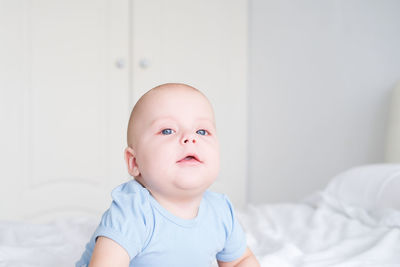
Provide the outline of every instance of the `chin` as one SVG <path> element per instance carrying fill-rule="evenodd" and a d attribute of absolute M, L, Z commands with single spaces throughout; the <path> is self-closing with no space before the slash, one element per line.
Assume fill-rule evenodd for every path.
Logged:
<path fill-rule="evenodd" d="M 213 183 L 216 179 L 206 179 L 199 177 L 195 177 L 189 180 L 186 176 L 185 178 L 178 179 L 176 186 L 181 189 L 184 190 L 190 191 L 194 191 L 199 192 L 197 193 L 203 192 L 209 188 Z"/>

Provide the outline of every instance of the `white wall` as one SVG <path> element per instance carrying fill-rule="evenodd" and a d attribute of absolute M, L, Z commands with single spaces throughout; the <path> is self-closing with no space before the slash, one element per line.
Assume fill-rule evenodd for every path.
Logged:
<path fill-rule="evenodd" d="M 297 200 L 316 190 L 323 188 L 332 176 L 352 166 L 383 161 L 388 107 L 390 92 L 400 78 L 400 1 L 394 0 L 332 0 L 328 1 L 310 0 L 251 0 L 250 4 L 249 49 L 249 152 L 248 157 L 249 183 L 249 201 L 254 203 Z"/>

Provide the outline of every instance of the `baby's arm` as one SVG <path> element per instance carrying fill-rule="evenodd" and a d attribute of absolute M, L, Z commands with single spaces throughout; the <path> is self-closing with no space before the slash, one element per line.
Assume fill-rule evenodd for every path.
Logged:
<path fill-rule="evenodd" d="M 111 239 L 107 238 L 108 237 L 99 236 L 97 239 L 92 255 L 90 262 L 89 267 L 107 267 L 111 266 L 116 267 L 129 267 L 129 256 L 126 250 L 117 243 Z"/>
<path fill-rule="evenodd" d="M 230 262 L 226 262 L 218 261 L 218 263 L 219 267 L 260 267 L 260 265 L 257 260 L 256 258 L 249 248 L 247 248 L 244 254 L 238 259 L 234 261 Z"/>

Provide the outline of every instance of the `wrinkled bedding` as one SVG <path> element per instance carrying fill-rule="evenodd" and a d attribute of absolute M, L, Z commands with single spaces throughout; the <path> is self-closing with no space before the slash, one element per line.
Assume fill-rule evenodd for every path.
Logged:
<path fill-rule="evenodd" d="M 74 264 L 79 258 L 84 250 L 85 246 L 97 225 L 98 221 L 93 218 L 75 218 L 77 219 L 61 220 L 46 224 L 37 224 L 6 222 L 0 222 L 0 267 L 29 267 L 33 266 L 48 267 L 52 266 L 69 267 L 74 266 Z"/>
<path fill-rule="evenodd" d="M 286 267 L 356 267 L 374 266 L 391 267 L 400 266 L 400 210 L 391 205 L 398 202 L 397 190 L 393 190 L 391 185 L 389 192 L 395 192 L 391 198 L 377 182 L 376 165 L 371 169 L 360 169 L 352 170 L 336 177 L 326 189 L 312 195 L 307 199 L 298 203 L 259 205 L 251 205 L 242 210 L 238 210 L 237 215 L 247 234 L 248 244 L 263 266 Z M 36 224 L 5 222 L 0 222 L 0 267 L 57 266 L 73 266 L 80 257 L 86 243 L 89 239 L 97 225 L 99 219 L 91 218 L 76 218 L 67 220 L 60 220 L 47 224 Z M 400 164 L 389 169 L 385 167 L 385 179 L 381 178 L 385 185 L 396 184 L 400 176 Z M 354 180 L 358 180 L 363 174 L 362 185 Z M 379 200 L 378 196 L 383 196 L 387 204 Z M 363 198 L 366 202 L 356 198 L 357 195 Z"/>
<path fill-rule="evenodd" d="M 247 233 L 248 243 L 251 248 L 263 266 L 285 267 L 292 266 L 312 267 L 335 266 L 339 267 L 364 266 L 384 266 L 389 267 L 400 266 L 400 226 L 370 225 L 339 212 L 332 207 L 321 201 L 317 207 L 309 204 L 280 204 L 256 206 L 250 206 L 244 211 L 239 211 L 237 215 Z M 72 266 L 80 256 L 86 243 L 97 225 L 97 220 L 85 218 L 65 221 L 61 220 L 48 224 L 39 225 L 20 223 L 0 223 L 0 267 L 16 266 L 20 267 L 37 266 Z M 390 214 L 400 220 L 400 214 L 397 210 Z"/>
<path fill-rule="evenodd" d="M 238 214 L 239 218 L 247 233 L 248 243 L 259 260 L 262 266 L 287 267 L 291 266 L 308 267 L 341 267 L 384 266 L 389 267 L 400 266 L 400 224 L 396 226 L 381 224 L 369 224 L 358 219 L 352 218 L 321 200 L 316 207 L 308 204 L 287 204 L 256 206 L 250 206 L 247 211 Z M 400 220 L 400 212 L 394 211 L 386 213 L 393 219 Z"/>
<path fill-rule="evenodd" d="M 285 267 L 289 266 L 310 267 L 350 267 L 375 266 L 389 267 L 400 266 L 400 164 L 377 164 L 353 168 L 334 177 L 325 189 L 314 194 L 304 201 L 294 204 L 281 204 L 257 206 L 249 206 L 245 211 L 239 212 L 238 216 L 247 232 L 249 245 L 257 256 L 263 266 Z"/>

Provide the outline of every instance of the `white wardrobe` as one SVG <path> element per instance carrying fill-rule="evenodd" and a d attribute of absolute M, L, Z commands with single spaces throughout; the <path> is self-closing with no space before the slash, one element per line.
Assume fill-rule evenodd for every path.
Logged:
<path fill-rule="evenodd" d="M 214 105 L 221 148 L 221 173 L 212 190 L 227 193 L 237 206 L 246 202 L 246 122 L 247 22 L 247 0 L 220 0 L 214 1 L 190 0 L 0 0 L 0 220 L 13 220 L 45 221 L 61 217 L 91 214 L 97 216 L 106 209 L 110 202 L 110 190 L 130 178 L 124 166 L 123 151 L 126 145 L 126 128 L 130 110 L 137 99 L 146 91 L 156 85 L 167 82 L 182 82 L 191 84 L 205 93 Z"/>

